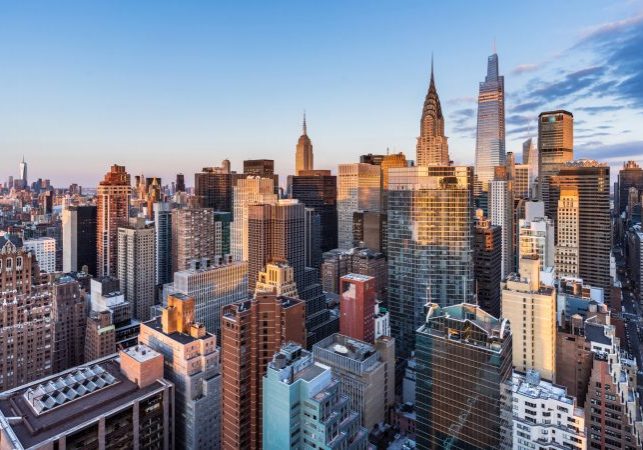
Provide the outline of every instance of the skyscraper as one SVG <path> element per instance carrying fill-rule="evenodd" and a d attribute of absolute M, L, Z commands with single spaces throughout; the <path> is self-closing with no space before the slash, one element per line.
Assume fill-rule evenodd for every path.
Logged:
<path fill-rule="evenodd" d="M 482 183 L 483 190 L 487 190 L 489 184 L 494 178 L 494 167 L 505 164 L 505 117 L 504 94 L 504 77 L 499 74 L 498 55 L 495 53 L 488 57 L 486 81 L 480 83 L 479 89 L 477 119 L 476 149 L 475 158 L 475 171 L 478 181 Z"/>
<path fill-rule="evenodd" d="M 312 355 L 297 344 L 287 343 L 282 346 L 268 365 L 263 381 L 263 404 L 264 450 L 278 450 L 308 447 L 322 449 L 333 448 L 349 448 L 353 450 L 365 450 L 368 445 L 368 430 L 360 426 L 360 414 L 345 407 L 348 397 L 340 391 L 340 381 L 333 377 L 330 368 L 313 360 Z M 306 430 L 318 430 L 312 434 Z"/>
<path fill-rule="evenodd" d="M 22 185 L 22 188 L 26 188 L 29 184 L 28 183 L 28 179 L 27 164 L 25 161 L 24 155 L 19 165 L 19 177 L 21 181 Z"/>
<path fill-rule="evenodd" d="M 99 184 L 97 192 L 97 275 L 101 277 L 115 274 L 117 269 L 117 253 L 118 227 L 128 225 L 131 188 L 130 176 L 126 171 L 124 166 L 114 165 Z"/>
<path fill-rule="evenodd" d="M 87 317 L 86 312 L 86 302 L 84 294 L 80 287 L 78 281 L 68 276 L 63 276 L 51 285 L 52 298 L 51 309 L 51 317 L 54 324 L 53 331 L 54 335 L 53 350 L 53 361 L 52 368 L 53 372 L 59 372 L 81 364 L 84 357 L 86 324 Z"/>
<path fill-rule="evenodd" d="M 565 163 L 560 169 L 558 176 L 552 182 L 554 188 L 552 197 L 557 203 L 560 193 L 570 189 L 578 191 L 578 247 L 579 251 L 578 262 L 578 276 L 591 286 L 603 288 L 605 293 L 605 301 L 609 304 L 611 290 L 610 259 L 612 232 L 612 225 L 610 209 L 610 170 L 609 165 L 590 160 L 579 160 Z"/>
<path fill-rule="evenodd" d="M 374 311 L 376 303 L 376 281 L 374 277 L 358 274 L 351 273 L 340 278 L 340 334 L 372 344 L 374 341 Z"/>
<path fill-rule="evenodd" d="M 338 191 L 337 202 L 338 224 L 338 248 L 349 249 L 353 247 L 353 215 L 355 211 L 365 210 L 379 212 L 381 208 L 381 172 L 380 167 L 364 163 L 354 163 L 350 164 L 340 164 L 338 168 Z"/>
<path fill-rule="evenodd" d="M 302 134 L 299 138 L 296 149 L 295 176 L 299 175 L 301 171 L 308 171 L 313 170 L 313 147 L 310 139 L 307 134 L 307 125 L 305 113 L 304 112 Z"/>
<path fill-rule="evenodd" d="M 183 173 L 180 173 L 176 175 L 176 192 L 185 192 L 186 188 L 185 183 L 185 178 Z"/>
<path fill-rule="evenodd" d="M 482 309 L 495 317 L 500 317 L 500 290 L 502 258 L 501 237 L 501 228 L 492 224 L 488 219 L 480 218 L 476 221 L 475 231 L 474 254 L 474 270 L 478 303 Z"/>
<path fill-rule="evenodd" d="M 292 198 L 297 199 L 307 207 L 315 210 L 320 215 L 322 241 L 321 242 L 321 251 L 324 252 L 337 248 L 338 219 L 337 214 L 337 176 L 331 175 L 330 170 L 317 170 L 313 171 L 300 171 L 298 175 L 292 177 L 291 181 Z"/>
<path fill-rule="evenodd" d="M 416 156 L 416 164 L 419 166 L 448 166 L 450 162 L 449 158 L 447 138 L 444 133 L 444 118 L 442 113 L 441 106 L 435 85 L 433 66 L 433 60 L 431 66 L 430 85 L 425 100 L 421 116 L 420 131 L 420 135 L 417 139 Z"/>
<path fill-rule="evenodd" d="M 538 149 L 532 137 L 523 142 L 522 161 L 523 164 L 528 166 L 528 180 L 529 198 L 534 199 L 539 198 L 538 193 L 538 188 L 537 184 L 539 163 Z"/>
<path fill-rule="evenodd" d="M 616 193 L 615 205 L 615 209 L 618 216 L 625 211 L 628 204 L 629 191 L 632 187 L 636 188 L 639 198 L 643 192 L 643 169 L 634 161 L 627 161 L 619 172 L 618 175 L 618 188 Z"/>
<path fill-rule="evenodd" d="M 38 263 L 40 269 L 48 273 L 52 273 L 56 271 L 56 242 L 54 238 L 48 237 L 40 237 L 38 238 L 30 239 L 23 241 L 23 245 L 24 249 L 33 253 Z"/>
<path fill-rule="evenodd" d="M 490 182 L 489 189 L 489 214 L 492 225 L 501 226 L 501 240 L 502 254 L 501 277 L 505 277 L 513 271 L 514 261 L 514 226 L 513 222 L 514 210 L 513 182 L 507 179 L 495 179 Z"/>
<path fill-rule="evenodd" d="M 155 267 L 156 263 L 155 252 L 155 231 L 153 225 L 146 225 L 144 217 L 130 219 L 130 225 L 118 228 L 118 257 L 117 276 L 120 281 L 121 289 L 127 300 L 133 307 L 133 317 L 140 321 L 150 320 L 151 316 L 151 308 L 154 303 L 155 281 Z"/>
<path fill-rule="evenodd" d="M 234 304 L 224 307 L 221 319 L 221 346 L 222 398 L 222 415 L 221 446 L 225 449 L 241 448 L 255 450 L 262 449 L 262 382 L 268 363 L 284 343 L 293 342 L 305 347 L 305 306 L 302 300 L 272 295 L 259 295 L 254 299 Z"/>
<path fill-rule="evenodd" d="M 555 211 L 558 201 L 550 199 L 550 187 L 551 177 L 557 175 L 560 168 L 565 162 L 573 160 L 573 117 L 572 113 L 562 110 L 543 112 L 538 115 L 538 191 L 539 199 L 544 201 L 546 216 L 553 220 L 556 216 Z"/>
<path fill-rule="evenodd" d="M 554 266 L 555 261 L 554 228 L 552 221 L 545 217 L 536 217 L 530 221 L 523 219 L 519 220 L 518 259 L 518 264 L 520 264 L 521 258 L 524 256 L 538 255 L 540 263 L 540 270 Z"/>
<path fill-rule="evenodd" d="M 502 285 L 502 316 L 510 321 L 513 338 L 513 364 L 517 371 L 524 372 L 532 369 L 538 371 L 544 379 L 555 382 L 556 356 L 556 291 L 552 287 L 541 285 L 539 259 L 537 255 L 522 256 L 520 263 L 520 273 L 510 275 Z"/>
<path fill-rule="evenodd" d="M 175 441 L 176 448 L 187 449 L 218 449 L 220 441 L 221 411 L 221 379 L 219 367 L 219 351 L 216 345 L 216 336 L 206 332 L 205 326 L 195 320 L 194 299 L 180 294 L 168 296 L 167 306 L 162 309 L 162 316 L 141 324 L 139 342 L 160 353 L 168 363 L 164 368 L 164 377 L 174 383 L 176 404 L 174 417 L 176 434 Z"/>
<path fill-rule="evenodd" d="M 512 368 L 512 337 L 508 321 L 493 317 L 475 305 L 463 304 L 444 307 L 431 303 L 427 307 L 426 323 L 418 330 L 416 350 L 417 365 L 416 378 L 417 448 L 421 450 L 456 449 L 511 449 L 512 418 L 511 384 Z"/>
<path fill-rule="evenodd" d="M 248 248 L 248 206 L 254 204 L 273 204 L 277 201 L 277 197 L 275 193 L 272 179 L 249 176 L 238 181 L 233 191 L 233 221 L 231 227 L 231 252 L 235 260 L 242 261 L 247 261 L 249 257 Z"/>
<path fill-rule="evenodd" d="M 557 231 L 557 242 L 555 260 L 555 264 L 557 275 L 561 277 L 579 277 L 579 239 L 580 232 L 579 213 L 579 205 L 578 190 L 573 187 L 561 190 L 558 202 Z"/>
<path fill-rule="evenodd" d="M 93 205 L 85 205 L 81 206 L 68 206 L 63 209 L 62 216 L 63 248 L 63 272 L 73 272 L 81 270 L 82 266 L 87 266 L 89 274 L 97 276 L 96 268 L 97 256 L 96 250 L 97 214 L 97 208 Z"/>
<path fill-rule="evenodd" d="M 215 231 L 213 210 L 209 208 L 186 208 L 184 209 L 177 209 L 172 212 L 171 236 L 172 254 L 172 270 L 175 272 L 187 269 L 191 260 L 205 258 L 214 258 L 215 254 Z"/>
<path fill-rule="evenodd" d="M 155 281 L 157 285 L 162 285 L 172 281 L 172 213 L 171 204 L 166 202 L 157 202 L 153 204 L 155 239 Z"/>
<path fill-rule="evenodd" d="M 234 183 L 233 176 L 229 170 L 229 162 L 226 164 L 225 160 L 220 167 L 204 167 L 201 172 L 195 174 L 195 194 L 199 201 L 200 206 L 210 208 L 219 211 L 232 211 L 232 191 Z"/>
<path fill-rule="evenodd" d="M 389 301 L 392 334 L 398 345 L 398 353 L 408 357 L 415 343 L 415 330 L 425 321 L 424 305 L 429 301 L 445 306 L 473 300 L 474 287 L 473 258 L 474 226 L 472 202 L 472 167 L 426 167 L 398 168 L 390 170 L 388 224 Z"/>

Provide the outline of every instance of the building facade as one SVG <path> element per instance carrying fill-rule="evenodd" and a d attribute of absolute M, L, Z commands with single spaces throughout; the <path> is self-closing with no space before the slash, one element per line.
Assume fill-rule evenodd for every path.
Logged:
<path fill-rule="evenodd" d="M 337 191 L 338 237 L 338 248 L 349 249 L 353 247 L 353 213 L 365 210 L 376 212 L 381 211 L 381 172 L 380 167 L 364 163 L 352 163 L 338 165 Z"/>
<path fill-rule="evenodd" d="M 83 266 L 87 266 L 88 274 L 97 275 L 96 266 L 97 257 L 96 250 L 97 214 L 97 208 L 93 205 L 84 205 L 82 206 L 68 206 L 63 209 L 62 214 L 63 254 L 63 272 L 71 272 L 80 271 Z"/>
<path fill-rule="evenodd" d="M 214 258 L 215 254 L 215 231 L 213 210 L 208 208 L 185 208 L 172 211 L 171 237 L 172 253 L 172 270 L 176 272 L 184 270 L 188 268 L 191 260 L 205 258 Z"/>

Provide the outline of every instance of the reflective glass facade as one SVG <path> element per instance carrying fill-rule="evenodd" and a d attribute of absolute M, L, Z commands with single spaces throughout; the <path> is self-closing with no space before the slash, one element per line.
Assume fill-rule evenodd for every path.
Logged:
<path fill-rule="evenodd" d="M 489 182 L 494 179 L 494 167 L 505 163 L 505 118 L 504 95 L 504 76 L 499 76 L 498 61 L 498 55 L 494 54 L 488 57 L 487 75 L 484 82 L 480 82 L 478 102 L 475 165 L 475 172 L 478 179 L 482 184 L 483 190 L 487 190 Z"/>
<path fill-rule="evenodd" d="M 398 351 L 403 355 L 408 355 L 414 346 L 414 332 L 424 321 L 423 307 L 429 300 L 445 306 L 472 300 L 474 281 L 473 264 L 473 246 L 472 167 L 442 167 L 391 168 L 389 175 L 388 249 L 389 253 L 389 299 L 392 333 L 398 343 Z"/>

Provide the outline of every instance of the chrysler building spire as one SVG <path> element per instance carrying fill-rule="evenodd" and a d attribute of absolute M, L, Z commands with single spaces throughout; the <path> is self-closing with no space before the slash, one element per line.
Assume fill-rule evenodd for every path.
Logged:
<path fill-rule="evenodd" d="M 421 117 L 420 134 L 417 142 L 416 157 L 418 166 L 449 166 L 449 161 L 447 137 L 444 134 L 444 119 L 439 98 L 435 84 L 433 59 L 432 55 L 431 62 L 431 72 L 429 89 L 426 96 Z"/>

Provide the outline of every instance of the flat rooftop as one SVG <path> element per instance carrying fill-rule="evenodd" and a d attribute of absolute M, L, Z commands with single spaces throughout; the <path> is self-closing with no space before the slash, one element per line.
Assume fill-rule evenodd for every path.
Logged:
<path fill-rule="evenodd" d="M 20 418 L 16 420 L 12 419 L 10 427 L 23 447 L 28 448 L 36 446 L 59 434 L 67 432 L 72 429 L 94 420 L 101 416 L 164 387 L 163 382 L 157 381 L 142 389 L 128 379 L 120 370 L 120 364 L 117 355 L 112 356 L 47 377 L 0 394 L 0 412 L 3 422 L 10 418 Z M 100 366 L 104 375 L 114 379 L 110 384 L 91 392 L 65 402 L 56 407 L 37 413 L 28 399 L 28 392 L 36 390 L 41 386 L 56 382 L 60 377 L 64 378 L 94 366 Z"/>

